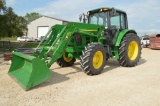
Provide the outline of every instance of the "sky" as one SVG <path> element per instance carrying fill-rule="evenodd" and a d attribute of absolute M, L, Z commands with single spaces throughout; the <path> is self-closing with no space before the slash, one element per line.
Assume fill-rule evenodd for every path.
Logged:
<path fill-rule="evenodd" d="M 150 34 L 160 33 L 160 0 L 87 0 L 39 0 L 6 0 L 6 5 L 12 7 L 15 13 L 19 15 L 23 16 L 27 13 L 36 12 L 40 13 L 40 14 L 52 17 L 70 21 L 79 21 L 79 14 L 84 13 L 85 13 L 89 10 L 90 10 L 101 7 L 112 7 L 123 10 L 127 12 L 128 19 L 129 29 L 135 29 L 139 36 L 141 36 L 145 34 L 152 35 Z"/>

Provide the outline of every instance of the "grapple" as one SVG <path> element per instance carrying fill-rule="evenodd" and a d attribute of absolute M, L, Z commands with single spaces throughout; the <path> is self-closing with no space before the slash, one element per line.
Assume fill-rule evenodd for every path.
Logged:
<path fill-rule="evenodd" d="M 19 52 L 13 52 L 12 55 L 12 63 L 10 68 L 8 74 L 19 83 L 22 87 L 23 88 L 26 90 L 30 89 L 30 88 L 35 86 L 45 81 L 51 77 L 51 74 L 49 69 L 45 63 L 45 62 L 40 59 L 40 58 L 23 54 Z"/>

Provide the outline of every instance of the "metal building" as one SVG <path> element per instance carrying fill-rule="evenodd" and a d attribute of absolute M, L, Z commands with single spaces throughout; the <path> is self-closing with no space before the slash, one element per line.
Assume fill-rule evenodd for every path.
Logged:
<path fill-rule="evenodd" d="M 49 29 L 51 27 L 56 24 L 67 24 L 68 22 L 69 21 L 59 19 L 46 16 L 41 16 L 41 17 L 35 20 L 28 24 L 28 34 L 27 35 L 28 37 L 33 39 L 34 40 L 38 40 L 41 36 L 45 36 L 45 35 Z"/>

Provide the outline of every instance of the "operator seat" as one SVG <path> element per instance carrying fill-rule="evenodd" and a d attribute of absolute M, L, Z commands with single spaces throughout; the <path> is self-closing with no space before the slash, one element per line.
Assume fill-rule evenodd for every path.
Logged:
<path fill-rule="evenodd" d="M 117 40 L 113 38 L 117 38 L 119 33 L 119 29 L 120 29 L 118 26 L 114 25 L 112 25 L 110 29 L 111 29 L 111 30 L 112 43 L 110 44 L 113 44 L 113 46 L 116 41 Z"/>

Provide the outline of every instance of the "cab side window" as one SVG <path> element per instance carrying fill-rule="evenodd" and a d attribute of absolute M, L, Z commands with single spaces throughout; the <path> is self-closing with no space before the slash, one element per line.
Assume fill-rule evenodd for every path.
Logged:
<path fill-rule="evenodd" d="M 121 29 L 126 29 L 125 24 L 125 19 L 124 14 L 121 14 L 120 19 L 121 17 Z"/>
<path fill-rule="evenodd" d="M 120 17 L 118 12 L 116 15 L 111 17 L 110 19 L 111 23 L 111 27 L 121 28 L 120 27 Z"/>
<path fill-rule="evenodd" d="M 110 19 L 111 27 L 115 27 L 119 29 L 125 29 L 125 19 L 124 14 L 120 13 L 115 14 L 117 15 L 111 17 Z"/>

